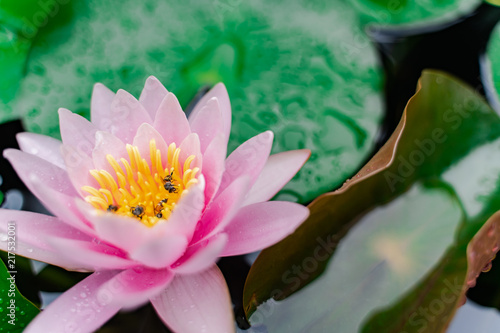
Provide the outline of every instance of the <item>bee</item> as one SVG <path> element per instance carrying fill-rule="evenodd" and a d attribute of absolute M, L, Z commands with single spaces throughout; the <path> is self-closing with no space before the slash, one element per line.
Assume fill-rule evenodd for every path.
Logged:
<path fill-rule="evenodd" d="M 166 182 L 164 185 L 165 190 L 166 190 L 170 193 L 177 193 L 178 189 L 170 182 Z"/>
<path fill-rule="evenodd" d="M 141 205 L 137 205 L 139 206 L 131 207 L 131 212 L 134 216 L 139 218 L 142 219 L 142 218 L 145 213 L 144 207 L 141 206 Z"/>
<path fill-rule="evenodd" d="M 168 199 L 163 199 L 156 205 L 155 209 L 156 217 L 158 218 L 162 218 L 163 216 L 161 212 L 163 208 L 164 207 L 162 206 L 168 202 Z"/>
<path fill-rule="evenodd" d="M 115 212 L 119 209 L 118 208 L 116 205 L 110 204 L 107 209 L 108 212 Z"/>
<path fill-rule="evenodd" d="M 173 171 L 163 179 L 164 183 L 163 185 L 164 185 L 165 190 L 169 192 L 170 193 L 177 193 L 178 190 L 174 184 L 172 184 L 172 180 Z"/>
<path fill-rule="evenodd" d="M 171 173 L 164 178 L 163 181 L 166 182 L 172 182 L 173 171 L 171 171 Z"/>

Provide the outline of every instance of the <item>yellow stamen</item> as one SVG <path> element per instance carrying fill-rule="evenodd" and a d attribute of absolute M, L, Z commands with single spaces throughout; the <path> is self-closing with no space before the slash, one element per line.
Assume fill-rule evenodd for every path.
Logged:
<path fill-rule="evenodd" d="M 149 146 L 150 161 L 146 161 L 140 154 L 138 147 L 127 145 L 128 160 L 122 157 L 118 162 L 113 156 L 108 154 L 106 158 L 114 172 L 114 176 L 105 170 L 90 170 L 90 174 L 94 177 L 100 187 L 99 189 L 89 186 L 83 186 L 82 190 L 90 194 L 84 199 L 97 209 L 125 216 L 134 217 L 147 226 L 154 226 L 158 221 L 168 219 L 180 198 L 187 193 L 187 189 L 198 181 L 196 176 L 199 171 L 198 167 L 191 169 L 191 164 L 196 157 L 190 154 L 181 167 L 180 158 L 181 150 L 173 143 L 168 146 L 167 155 L 167 161 L 164 166 L 162 159 L 162 153 L 156 146 L 156 141 L 152 139 Z"/>

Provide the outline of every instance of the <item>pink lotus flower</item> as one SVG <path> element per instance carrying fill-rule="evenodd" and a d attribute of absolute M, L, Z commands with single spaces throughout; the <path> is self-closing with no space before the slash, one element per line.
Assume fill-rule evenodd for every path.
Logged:
<path fill-rule="evenodd" d="M 115 94 L 101 84 L 95 84 L 91 106 L 91 122 L 65 109 L 59 109 L 62 143 L 56 139 L 31 133 L 23 133 L 17 137 L 22 151 L 10 149 L 4 153 L 26 185 L 56 217 L 27 212 L 0 210 L 2 223 L 0 232 L 7 233 L 7 221 L 17 221 L 17 254 L 72 270 L 96 272 L 59 297 L 34 319 L 24 332 L 91 332 L 99 327 L 122 308 L 133 308 L 150 301 L 164 322 L 175 332 L 234 332 L 231 302 L 224 278 L 215 264 L 218 257 L 244 254 L 268 247 L 293 232 L 308 215 L 307 208 L 290 202 L 268 201 L 292 178 L 309 156 L 309 150 L 290 151 L 269 156 L 273 138 L 272 132 L 265 132 L 246 141 L 226 158 L 227 145 L 231 123 L 230 102 L 224 85 L 218 84 L 200 101 L 187 120 L 175 96 L 167 91 L 156 78 L 150 76 L 138 101 L 122 89 Z M 1 248 L 6 251 L 6 242 L 1 242 Z"/>

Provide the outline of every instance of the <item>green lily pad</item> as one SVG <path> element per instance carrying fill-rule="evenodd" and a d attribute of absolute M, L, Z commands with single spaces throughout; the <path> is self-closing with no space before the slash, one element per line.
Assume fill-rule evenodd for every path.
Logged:
<path fill-rule="evenodd" d="M 466 251 L 466 257 L 463 256 L 463 247 L 457 246 L 451 248 L 441 260 L 439 265 L 435 268 L 415 287 L 400 300 L 388 308 L 375 313 L 364 325 L 362 332 L 367 333 L 386 332 L 390 333 L 409 332 L 444 332 L 458 307 L 466 302 L 465 293 L 469 287 L 473 287 L 478 276 L 481 272 L 487 270 L 491 262 L 492 257 L 498 249 L 500 242 L 500 214 L 497 212 L 489 219 L 474 237 L 469 244 Z M 465 280 L 463 273 L 466 269 Z"/>
<path fill-rule="evenodd" d="M 49 20 L 57 14 L 61 5 L 68 3 L 71 0 L 46 0 L 42 1 L 36 0 L 0 0 L 0 22 L 13 28 L 19 34 L 26 38 L 30 39 L 34 37 L 40 28 L 42 28 L 48 24 Z"/>
<path fill-rule="evenodd" d="M 500 71 L 500 25 L 497 25 L 491 36 L 486 54 L 487 62 L 485 62 L 483 79 L 488 80 L 493 91 L 488 91 L 488 96 L 490 101 L 497 112 L 500 112 Z M 477 286 L 469 291 L 469 297 L 480 305 L 494 307 L 500 310 L 500 286 L 498 282 L 500 278 L 500 268 L 498 264 L 500 261 L 498 258 L 493 262 L 493 270 L 487 274 L 480 276 L 478 280 Z M 487 2 L 500 7 L 500 2 L 493 0 Z"/>
<path fill-rule="evenodd" d="M 58 14 L 49 20 L 46 26 L 40 29 L 31 47 L 24 77 L 12 101 L 0 106 L 0 111 L 14 110 L 21 115 L 28 130 L 58 137 L 57 108 L 64 107 L 88 117 L 90 94 L 94 83 L 100 81 L 114 90 L 123 88 L 138 96 L 147 76 L 155 75 L 178 96 L 185 108 L 201 88 L 223 81 L 228 88 L 233 110 L 233 124 L 230 143 L 230 151 L 252 136 L 270 128 L 275 134 L 273 153 L 294 149 L 311 148 L 312 156 L 302 170 L 279 195 L 281 199 L 308 202 L 320 194 L 337 187 L 348 177 L 354 174 L 371 154 L 383 111 L 381 95 L 382 83 L 375 51 L 359 26 L 356 10 L 340 1 L 226 1 L 182 2 L 153 0 L 141 1 L 123 0 L 118 7 L 110 2 L 75 0 L 59 7 Z"/>
<path fill-rule="evenodd" d="M 500 94 L 500 25 L 498 25 L 492 33 L 489 43 L 487 51 L 487 57 L 491 65 L 487 74 L 487 79 L 491 80 L 493 86 L 496 91 L 491 94 L 495 95 L 497 103 L 496 103 L 495 107 L 499 109 L 500 103 L 498 103 Z"/>
<path fill-rule="evenodd" d="M 414 23 L 424 21 L 443 22 L 471 12 L 477 5 L 481 3 L 481 0 L 434 0 L 422 1 L 400 0 L 356 0 L 352 2 L 360 12 L 362 21 L 366 23 L 391 24 L 401 24 Z"/>
<path fill-rule="evenodd" d="M 58 13 L 61 4 L 70 0 L 47 0 L 43 1 L 33 0 L 0 0 L 0 73 L 2 73 L 0 80 L 0 103 L 4 104 L 0 109 L 0 122 L 5 122 L 15 118 L 19 117 L 19 113 L 13 110 L 10 102 L 13 100 L 24 76 L 24 71 L 28 55 L 32 44 L 32 40 L 37 34 L 39 29 L 47 25 L 50 19 Z"/>
<path fill-rule="evenodd" d="M 9 273 L 4 263 L 0 259 L 0 331 L 12 333 L 21 333 L 30 321 L 40 312 L 38 308 L 21 295 L 15 286 L 16 277 L 15 268 L 15 263 L 14 261 L 11 271 L 14 273 Z M 14 285 L 10 283 L 14 281 Z"/>
<path fill-rule="evenodd" d="M 498 181 L 500 174 L 500 144 L 500 120 L 483 99 L 467 86 L 446 74 L 434 71 L 425 71 L 421 79 L 417 93 L 409 102 L 398 127 L 386 144 L 360 172 L 337 191 L 321 196 L 310 205 L 311 215 L 295 233 L 260 254 L 250 271 L 244 291 L 244 306 L 251 323 L 266 325 L 273 332 L 287 331 L 292 326 L 295 331 L 324 332 L 326 327 L 335 327 L 335 332 L 351 332 L 356 331 L 377 332 L 436 332 L 444 330 L 452 315 L 476 277 L 498 249 L 499 234 L 498 228 L 479 233 L 480 241 L 473 241 L 467 256 L 467 246 L 489 218 L 500 208 L 500 187 Z M 457 285 L 432 324 L 425 327 L 412 324 L 413 314 L 420 305 L 430 304 L 446 283 Z M 369 321 L 376 311 L 386 311 Z M 482 249 L 482 242 L 488 246 L 488 250 Z M 489 237 L 493 243 L 483 241 Z"/>
<path fill-rule="evenodd" d="M 0 26 L 0 72 L 2 73 L 2 77 L 0 80 L 0 105 L 2 105 L 0 115 L 0 121 L 3 122 L 9 121 L 17 116 L 12 110 L 11 103 L 17 91 L 19 85 L 23 78 L 23 70 L 28 53 L 32 42 L 20 36 L 5 26 L 3 27 Z"/>

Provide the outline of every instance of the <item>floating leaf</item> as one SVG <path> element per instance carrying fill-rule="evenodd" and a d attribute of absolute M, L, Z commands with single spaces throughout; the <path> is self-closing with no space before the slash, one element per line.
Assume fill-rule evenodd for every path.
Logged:
<path fill-rule="evenodd" d="M 0 22 L 11 27 L 24 37 L 30 39 L 36 35 L 39 29 L 47 25 L 51 17 L 53 17 L 58 13 L 60 5 L 67 3 L 72 0 L 46 0 L 42 1 L 36 0 L 2 0 L 0 3 Z"/>
<path fill-rule="evenodd" d="M 382 330 L 387 333 L 412 332 L 440 332 L 444 330 L 459 306 L 465 302 L 465 291 L 476 284 L 476 279 L 479 275 L 491 261 L 498 249 L 500 242 L 500 213 L 496 213 L 491 217 L 474 237 L 467 247 L 467 256 L 463 258 L 463 249 L 457 246 L 447 252 L 445 257 L 440 260 L 440 265 L 430 272 L 424 280 L 401 300 L 389 308 L 374 315 L 364 325 L 363 333 L 376 333 Z M 464 283 L 464 269 L 466 271 Z"/>
<path fill-rule="evenodd" d="M 492 105 L 499 114 L 500 110 L 500 74 L 499 70 L 500 66 L 500 27 L 498 24 L 493 33 L 489 43 L 486 56 L 483 62 L 484 71 L 483 77 L 493 88 L 486 92 Z M 480 276 L 476 287 L 470 290 L 468 294 L 470 298 L 479 304 L 494 307 L 500 310 L 500 284 L 498 284 L 500 277 L 500 261 L 497 257 L 493 262 L 493 268 L 491 272 Z M 500 2 L 495 0 L 486 1 L 496 6 L 500 6 Z"/>
<path fill-rule="evenodd" d="M 27 325 L 39 312 L 38 308 L 26 299 L 20 294 L 15 285 L 16 277 L 16 273 L 9 273 L 4 263 L 0 262 L 0 331 L 12 333 L 22 332 Z M 12 270 L 16 270 L 14 265 Z"/>
<path fill-rule="evenodd" d="M 93 84 L 99 80 L 114 90 L 122 88 L 138 95 L 147 76 L 155 75 L 178 96 L 183 106 L 187 106 L 201 88 L 223 81 L 228 88 L 233 110 L 233 122 L 230 149 L 268 128 L 275 132 L 274 153 L 292 149 L 309 148 L 313 151 L 310 160 L 280 195 L 281 199 L 307 202 L 319 195 L 340 185 L 357 170 L 371 154 L 383 111 L 381 97 L 382 82 L 374 48 L 358 24 L 358 16 L 353 8 L 339 0 L 310 2 L 300 1 L 225 1 L 183 2 L 155 0 L 140 1 L 124 0 L 119 6 L 103 1 L 72 0 L 60 6 L 56 15 L 40 30 L 33 43 L 26 68 L 26 74 L 14 99 L 0 109 L 16 110 L 22 116 L 27 129 L 34 132 L 58 136 L 57 108 L 64 107 L 88 117 L 89 100 Z"/>
<path fill-rule="evenodd" d="M 500 70 L 499 72 L 500 64 L 500 25 L 497 25 L 493 33 L 488 46 L 487 53 L 487 58 L 489 62 L 490 67 L 486 77 L 492 81 L 495 91 L 490 92 L 490 94 L 495 95 L 497 103 L 494 106 L 497 111 L 500 112 L 500 104 L 499 100 L 500 90 Z M 496 5 L 500 6 L 500 3 Z"/>
<path fill-rule="evenodd" d="M 30 41 L 17 35 L 16 33 L 5 26 L 4 27 L 0 26 L 0 73 L 2 73 L 0 80 L 0 103 L 6 104 L 1 109 L 0 120 L 4 122 L 17 116 L 13 113 L 9 102 L 11 102 L 17 91 L 17 89 L 23 77 L 23 71 L 31 43 Z"/>
<path fill-rule="evenodd" d="M 2 122 L 7 121 L 20 116 L 12 108 L 9 102 L 13 99 L 24 76 L 24 71 L 32 40 L 37 34 L 39 29 L 47 25 L 50 19 L 56 15 L 59 10 L 60 4 L 65 3 L 70 0 L 46 0 L 42 1 L 34 0 L 2 0 L 0 3 L 0 74 L 0 103 L 6 104 L 1 109 L 0 120 Z"/>
<path fill-rule="evenodd" d="M 459 305 L 470 280 L 485 266 L 498 247 L 488 243 L 488 253 L 471 260 L 471 253 L 480 251 L 476 240 L 486 237 L 482 230 L 471 244 L 467 257 L 467 245 L 484 224 L 500 207 L 498 179 L 500 172 L 500 139 L 500 120 L 483 100 L 464 84 L 446 74 L 427 70 L 422 76 L 417 93 L 409 102 L 398 127 L 387 143 L 359 173 L 338 191 L 321 196 L 310 205 L 311 216 L 295 233 L 276 245 L 262 252 L 252 267 L 245 286 L 244 304 L 251 323 L 263 323 L 274 332 L 287 331 L 291 326 L 295 331 L 324 332 L 327 327 L 336 327 L 335 332 L 350 332 L 378 327 L 378 332 L 393 328 L 395 333 L 404 327 L 411 333 L 423 327 L 412 325 L 414 305 L 431 304 L 447 284 L 458 286 L 435 318 L 434 325 L 418 332 L 441 332 Z M 395 304 L 392 312 L 386 312 L 364 325 L 374 313 Z M 495 242 L 498 236 L 498 228 L 486 233 Z M 280 320 L 287 323 L 280 327 Z M 472 265 L 467 268 L 468 258 Z"/>

